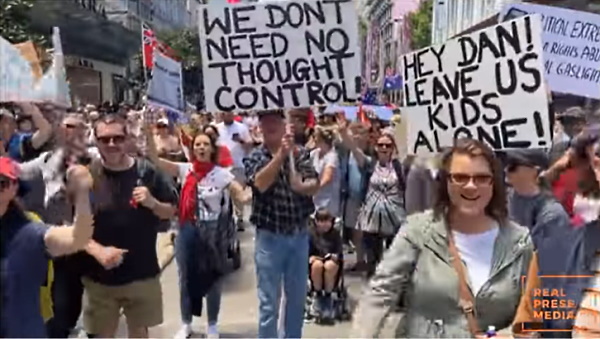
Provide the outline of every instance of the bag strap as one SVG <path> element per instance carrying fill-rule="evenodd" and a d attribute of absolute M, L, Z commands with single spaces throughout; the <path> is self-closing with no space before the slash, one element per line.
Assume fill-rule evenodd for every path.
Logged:
<path fill-rule="evenodd" d="M 454 240 L 453 236 L 450 230 L 448 230 L 448 248 L 451 255 L 451 261 L 459 280 L 459 307 L 461 308 L 467 319 L 469 330 L 473 336 L 477 336 L 480 332 L 479 325 L 476 318 L 475 299 L 471 291 L 467 282 L 467 276 L 466 269 L 462 261 Z"/>

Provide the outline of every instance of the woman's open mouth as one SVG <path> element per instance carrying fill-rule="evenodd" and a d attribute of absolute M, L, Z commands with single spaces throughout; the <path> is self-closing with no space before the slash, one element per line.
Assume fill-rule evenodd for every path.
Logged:
<path fill-rule="evenodd" d="M 469 201 L 475 201 L 479 199 L 479 196 L 471 197 L 466 196 L 461 194 L 461 197 L 466 200 Z"/>

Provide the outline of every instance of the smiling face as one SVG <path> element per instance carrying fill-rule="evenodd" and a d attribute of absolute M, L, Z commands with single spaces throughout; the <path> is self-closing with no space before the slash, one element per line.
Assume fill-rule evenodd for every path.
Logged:
<path fill-rule="evenodd" d="M 102 121 L 97 124 L 95 131 L 98 149 L 104 161 L 110 166 L 120 166 L 124 164 L 126 159 L 125 145 L 126 139 L 125 127 L 123 123 L 115 121 L 112 121 L 108 123 Z"/>
<path fill-rule="evenodd" d="M 383 135 L 377 139 L 376 148 L 377 153 L 379 160 L 383 162 L 390 161 L 393 153 L 394 147 L 394 141 L 389 135 Z"/>
<path fill-rule="evenodd" d="M 463 215 L 471 217 L 477 217 L 485 214 L 485 210 L 492 198 L 493 194 L 493 174 L 491 166 L 483 156 L 472 156 L 465 154 L 455 153 L 450 162 L 448 170 L 448 180 L 447 185 L 448 195 L 452 209 L 456 212 Z"/>
<path fill-rule="evenodd" d="M 213 145 L 209 136 L 205 134 L 200 134 L 194 139 L 193 146 L 193 150 L 194 156 L 196 160 L 206 162 L 211 162 L 212 154 L 216 151 L 213 147 Z"/>

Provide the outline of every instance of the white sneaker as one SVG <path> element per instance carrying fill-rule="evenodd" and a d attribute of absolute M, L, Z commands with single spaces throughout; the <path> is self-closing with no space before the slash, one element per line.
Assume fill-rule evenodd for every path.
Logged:
<path fill-rule="evenodd" d="M 206 338 L 209 339 L 217 339 L 219 338 L 219 334 L 218 330 L 217 325 L 208 325 L 206 332 Z"/>
<path fill-rule="evenodd" d="M 184 324 L 177 333 L 174 338 L 175 339 L 186 339 L 191 337 L 192 333 L 192 329 L 191 324 Z"/>

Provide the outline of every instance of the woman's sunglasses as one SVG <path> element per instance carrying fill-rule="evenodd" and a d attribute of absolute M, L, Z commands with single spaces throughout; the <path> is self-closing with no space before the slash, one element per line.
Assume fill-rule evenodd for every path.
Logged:
<path fill-rule="evenodd" d="M 390 143 L 379 143 L 376 145 L 380 148 L 385 149 L 390 149 L 394 146 Z"/>
<path fill-rule="evenodd" d="M 108 136 L 104 137 L 97 137 L 96 139 L 101 143 L 107 145 L 111 143 L 111 142 L 116 145 L 124 143 L 126 138 L 124 137 L 126 136 Z"/>
<path fill-rule="evenodd" d="M 488 186 L 492 184 L 493 180 L 493 176 L 488 174 L 480 174 L 472 175 L 456 173 L 449 174 L 449 179 L 451 183 L 461 186 L 466 186 L 471 181 L 477 186 Z"/>

